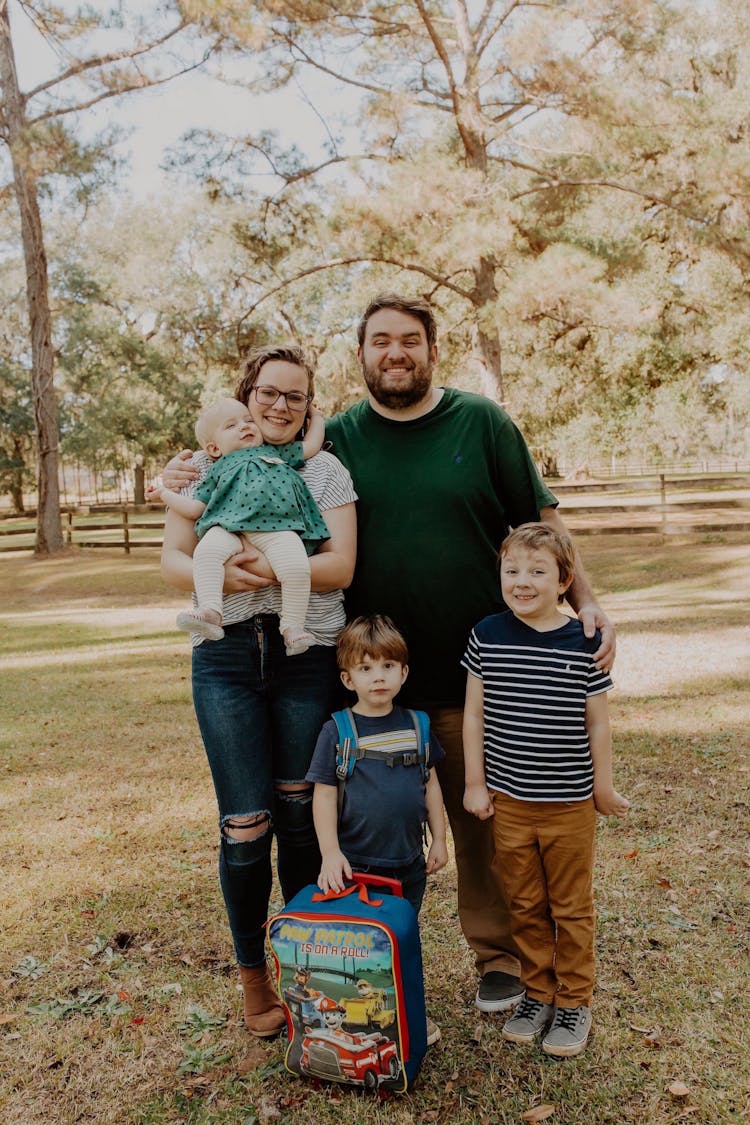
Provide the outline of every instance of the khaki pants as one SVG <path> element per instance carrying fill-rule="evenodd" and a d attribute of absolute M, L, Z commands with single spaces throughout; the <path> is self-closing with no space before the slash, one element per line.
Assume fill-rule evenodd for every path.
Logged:
<path fill-rule="evenodd" d="M 465 778 L 462 736 L 463 711 L 459 708 L 430 708 L 431 727 L 447 755 L 437 769 L 454 842 L 458 881 L 458 911 L 461 927 L 468 943 L 475 955 L 477 968 L 481 976 L 490 971 L 502 971 L 517 976 L 519 971 L 517 948 L 512 936 L 509 913 L 496 872 L 492 820 L 481 821 L 463 809 Z"/>
<path fill-rule="evenodd" d="M 511 929 L 519 950 L 522 983 L 531 999 L 565 1008 L 591 1004 L 594 979 L 594 911 L 592 882 L 596 817 L 593 798 L 578 802 L 525 802 L 497 793 L 493 794 L 495 814 L 492 819 L 500 876 L 511 913 Z"/>

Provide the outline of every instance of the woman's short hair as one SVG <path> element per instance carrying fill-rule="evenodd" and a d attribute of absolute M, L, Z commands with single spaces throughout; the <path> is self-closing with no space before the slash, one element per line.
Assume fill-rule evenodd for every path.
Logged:
<path fill-rule="evenodd" d="M 252 349 L 244 357 L 241 377 L 235 391 L 235 397 L 247 405 L 250 392 L 256 383 L 261 370 L 267 362 L 277 360 L 290 363 L 303 369 L 307 377 L 309 394 L 314 395 L 314 370 L 310 361 L 302 348 L 294 344 L 258 346 Z"/>

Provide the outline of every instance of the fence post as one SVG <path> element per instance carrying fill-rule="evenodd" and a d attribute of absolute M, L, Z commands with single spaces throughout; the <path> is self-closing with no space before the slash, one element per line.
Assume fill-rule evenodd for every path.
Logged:
<path fill-rule="evenodd" d="M 73 514 L 71 510 L 68 510 L 66 514 L 66 520 L 67 524 L 66 531 L 66 541 L 68 546 L 72 545 L 73 519 Z"/>
<path fill-rule="evenodd" d="M 130 551 L 129 526 L 127 508 L 122 509 L 123 522 L 124 546 L 125 553 L 129 555 Z"/>
<path fill-rule="evenodd" d="M 666 493 L 665 473 L 659 473 L 660 489 L 661 521 L 661 531 L 662 535 L 666 535 L 667 527 Z"/>

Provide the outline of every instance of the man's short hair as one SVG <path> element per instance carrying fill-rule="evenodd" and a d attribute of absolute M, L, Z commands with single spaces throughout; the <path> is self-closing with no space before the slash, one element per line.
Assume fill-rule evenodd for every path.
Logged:
<path fill-rule="evenodd" d="M 309 394 L 314 395 L 314 370 L 310 361 L 302 348 L 295 344 L 261 345 L 248 351 L 243 360 L 241 377 L 235 391 L 235 398 L 247 405 L 250 393 L 256 382 L 263 366 L 268 362 L 276 360 L 290 363 L 303 369 L 307 376 Z"/>
<path fill-rule="evenodd" d="M 412 316 L 419 320 L 424 327 L 428 346 L 430 350 L 435 344 L 437 339 L 437 324 L 431 305 L 423 297 L 408 297 L 393 293 L 385 293 L 377 296 L 369 303 L 360 320 L 357 329 L 358 343 L 361 349 L 364 343 L 367 324 L 370 318 L 376 313 L 384 309 L 394 309 Z"/>
<path fill-rule="evenodd" d="M 338 666 L 341 671 L 347 671 L 367 658 L 390 660 L 403 665 L 408 665 L 408 650 L 405 639 L 388 616 L 377 614 L 357 617 L 345 627 L 339 635 L 337 642 L 337 658 Z"/>
<path fill-rule="evenodd" d="M 575 567 L 575 547 L 569 536 L 542 522 L 535 522 L 521 525 L 510 532 L 501 545 L 498 557 L 498 564 L 512 548 L 518 547 L 528 551 L 546 549 L 551 553 L 557 563 L 560 583 L 569 583 L 573 578 Z"/>

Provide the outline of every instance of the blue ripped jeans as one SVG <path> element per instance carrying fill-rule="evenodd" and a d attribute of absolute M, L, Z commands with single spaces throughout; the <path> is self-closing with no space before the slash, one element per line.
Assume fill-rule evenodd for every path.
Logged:
<path fill-rule="evenodd" d="M 220 830 L 219 876 L 239 965 L 254 967 L 264 962 L 264 930 L 272 882 L 271 837 L 276 834 L 279 879 L 285 902 L 319 875 L 320 859 L 312 818 L 312 787 L 303 794 L 284 794 L 277 786 L 304 781 L 320 729 L 335 707 L 338 687 L 335 648 L 315 645 L 302 655 L 286 656 L 277 615 L 263 615 L 226 627 L 223 640 L 203 643 L 193 650 L 193 700 L 216 791 Z M 226 834 L 227 827 L 246 827 L 265 819 L 268 830 L 252 841 L 236 841 Z"/>

